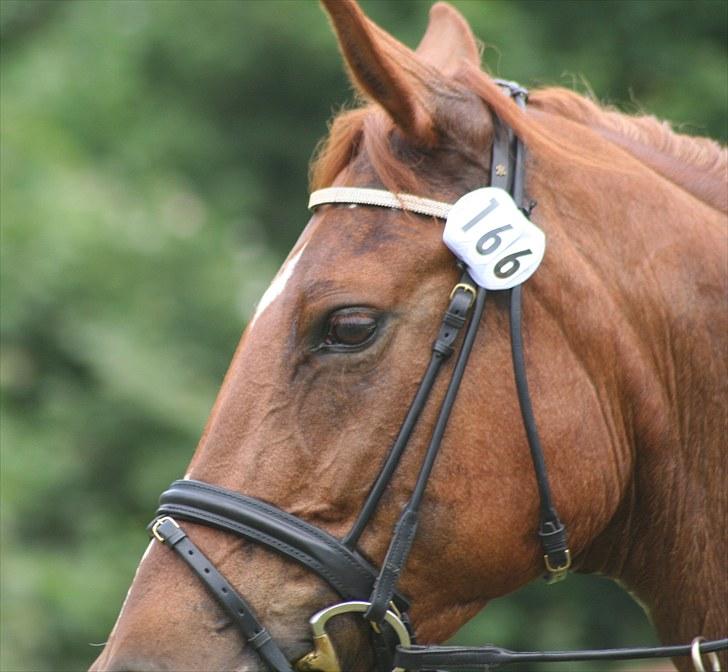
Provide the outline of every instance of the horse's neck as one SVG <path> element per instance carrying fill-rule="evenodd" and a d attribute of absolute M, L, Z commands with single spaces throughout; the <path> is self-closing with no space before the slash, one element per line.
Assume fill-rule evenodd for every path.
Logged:
<path fill-rule="evenodd" d="M 725 212 L 728 208 L 728 189 L 726 189 L 726 171 L 728 167 L 728 155 L 713 141 L 706 138 L 693 138 L 663 132 L 668 147 L 664 149 L 657 149 L 624 134 L 604 128 L 594 128 L 600 135 L 622 148 L 657 173 L 710 206 Z M 680 157 L 679 159 L 668 151 L 671 146 Z"/>
<path fill-rule="evenodd" d="M 584 571 L 599 572 L 615 578 L 645 605 L 663 643 L 686 643 L 699 634 L 711 639 L 725 636 L 728 619 L 728 592 L 725 579 L 725 562 L 728 555 L 725 538 L 726 497 L 724 492 L 725 474 L 721 455 L 709 444 L 696 439 L 692 444 L 697 460 L 688 459 L 678 443 L 667 442 L 661 447 L 664 454 L 637 455 L 634 474 L 619 508 L 606 529 L 593 543 L 582 565 Z M 653 449 L 638 445 L 637 452 L 649 452 Z"/>
<path fill-rule="evenodd" d="M 630 536 L 640 553 L 626 566 L 625 578 L 650 606 L 657 626 L 664 638 L 676 641 L 702 634 L 709 637 L 723 636 L 728 618 L 728 596 L 725 579 L 725 560 L 728 555 L 725 531 L 725 389 L 727 377 L 724 342 L 728 332 L 724 307 L 726 256 L 724 217 L 688 201 L 678 221 L 662 259 L 656 258 L 652 271 L 664 297 L 658 304 L 663 312 L 656 321 L 657 329 L 647 335 L 648 356 L 657 379 L 653 394 L 661 393 L 661 413 L 651 416 L 654 400 L 641 400 L 644 417 L 636 419 L 635 475 L 630 494 L 634 529 Z"/>
<path fill-rule="evenodd" d="M 657 377 L 654 393 L 661 391 L 659 415 L 653 415 L 654 400 L 643 400 L 635 422 L 635 469 L 627 506 L 626 531 L 622 538 L 634 540 L 623 571 L 623 579 L 647 603 L 662 637 L 675 642 L 701 634 L 710 637 L 724 636 L 728 617 L 728 595 L 725 578 L 725 562 L 728 555 L 725 532 L 727 503 L 725 459 L 725 387 L 726 383 L 725 336 L 727 332 L 724 307 L 725 285 L 710 275 L 710 270 L 725 273 L 725 247 L 721 240 L 713 240 L 723 259 L 719 267 L 681 275 L 664 312 L 664 329 L 651 345 L 652 369 Z M 688 256 L 686 265 L 713 257 L 713 251 L 704 251 L 704 256 Z"/>
<path fill-rule="evenodd" d="M 726 363 L 725 354 L 725 291 L 726 248 L 724 215 L 647 171 L 627 181 L 617 176 L 612 186 L 607 175 L 579 204 L 575 193 L 555 217 L 571 217 L 559 233 L 576 244 L 565 249 L 581 258 L 599 280 L 594 284 L 594 313 L 603 305 L 599 320 L 618 323 L 611 336 L 619 342 L 620 389 L 613 402 L 621 406 L 614 414 L 626 419 L 630 446 L 622 446 L 618 452 L 630 455 L 634 465 L 619 509 L 585 556 L 583 566 L 588 571 L 601 571 L 622 581 L 647 606 L 664 641 L 686 641 L 697 635 L 724 636 L 728 618 L 725 574 L 727 501 L 724 452 Z M 615 200 L 628 204 L 616 219 L 613 214 Z M 544 189 L 569 182 L 551 176 Z M 601 304 L 597 296 L 607 292 L 609 301 Z M 569 268 L 563 268 L 563 281 L 569 283 Z M 608 311 L 616 307 L 621 314 L 617 316 Z"/>

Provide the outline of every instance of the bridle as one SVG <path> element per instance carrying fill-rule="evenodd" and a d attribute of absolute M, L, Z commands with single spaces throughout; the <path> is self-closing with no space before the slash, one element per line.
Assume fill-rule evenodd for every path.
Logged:
<path fill-rule="evenodd" d="M 259 621 L 248 603 L 189 539 L 177 520 L 190 521 L 233 533 L 301 563 L 321 577 L 344 601 L 315 613 L 310 619 L 315 649 L 294 664 L 298 672 L 342 672 L 336 652 L 326 630 L 327 621 L 343 613 L 360 613 L 370 623 L 374 656 L 378 670 L 458 669 L 466 667 L 485 669 L 496 665 L 520 662 L 550 662 L 691 656 L 696 672 L 705 672 L 702 656 L 706 655 L 714 671 L 721 669 L 715 651 L 728 649 L 728 638 L 709 641 L 697 636 L 690 645 L 558 652 L 515 652 L 496 647 L 416 646 L 408 615 L 409 601 L 397 591 L 397 584 L 416 535 L 420 507 L 485 309 L 487 290 L 476 284 L 467 268 L 453 289 L 424 374 L 398 434 L 350 531 L 340 540 L 297 517 L 260 500 L 199 481 L 178 479 L 162 494 L 156 516 L 149 527 L 152 536 L 175 551 L 206 586 L 260 657 L 274 672 L 290 672 L 294 669 L 265 627 Z M 398 518 L 382 567 L 376 568 L 358 552 L 358 543 L 392 478 L 444 363 L 453 353 L 462 330 L 462 342 L 411 497 Z M 563 579 L 572 565 L 566 530 L 554 505 L 527 384 L 521 329 L 522 284 L 508 289 L 512 361 L 520 407 L 536 477 L 540 501 L 538 534 L 543 550 L 545 577 L 551 582 Z M 360 205 L 398 209 L 445 220 L 452 205 L 407 194 L 348 187 L 334 187 L 313 192 L 308 208 L 334 204 Z M 526 216 L 534 205 L 524 200 L 525 147 L 510 129 L 496 119 L 491 166 L 491 185 L 507 192 Z M 516 83 L 496 80 L 520 107 L 525 107 L 528 92 Z"/>

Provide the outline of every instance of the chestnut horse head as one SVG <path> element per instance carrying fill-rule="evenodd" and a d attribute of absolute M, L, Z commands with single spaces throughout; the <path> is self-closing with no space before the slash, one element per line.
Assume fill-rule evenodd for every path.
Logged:
<path fill-rule="evenodd" d="M 481 69 L 478 45 L 463 17 L 445 3 L 433 6 L 428 29 L 416 51 L 409 50 L 366 18 L 352 0 L 327 0 L 326 5 L 352 80 L 368 104 L 338 116 L 312 170 L 313 188 L 340 186 L 386 189 L 450 203 L 489 182 L 496 123 L 506 124 L 527 146 L 526 193 L 537 204 L 531 220 L 546 233 L 547 248 L 543 263 L 523 288 L 524 342 L 533 404 L 555 502 L 567 526 L 574 570 L 606 574 L 619 580 L 642 600 L 665 643 L 719 635 L 727 620 L 725 447 L 726 323 L 726 152 L 712 141 L 679 136 L 651 117 L 629 118 L 560 88 L 534 91 L 524 112 Z M 462 273 L 442 240 L 442 223 L 433 217 L 377 207 L 328 204 L 318 207 L 259 305 L 239 345 L 186 477 L 267 502 L 338 539 L 345 536 L 355 521 L 416 392 L 451 291 Z M 412 627 L 421 642 L 441 642 L 491 600 L 528 583 L 543 572 L 542 552 L 535 531 L 540 502 L 513 378 L 505 299 L 497 292 L 477 337 L 422 503 L 419 528 L 398 586 L 411 602 Z M 174 552 L 153 540 L 142 560 L 112 634 L 92 670 L 263 670 L 226 613 Z M 317 573 L 268 547 L 211 527 L 185 522 L 187 536 L 248 601 L 291 662 L 312 648 L 308 620 L 313 612 L 342 600 Z M 412 493 L 454 362 L 446 362 L 392 479 L 356 547 L 357 555 L 380 568 L 400 512 Z M 343 669 L 371 669 L 373 659 L 363 619 L 348 615 L 331 625 Z"/>

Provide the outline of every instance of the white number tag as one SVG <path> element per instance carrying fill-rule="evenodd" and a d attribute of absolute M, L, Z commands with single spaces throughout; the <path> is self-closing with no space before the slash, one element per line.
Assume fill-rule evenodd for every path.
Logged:
<path fill-rule="evenodd" d="M 448 248 L 466 265 L 475 282 L 488 290 L 498 290 L 511 288 L 523 282 L 533 274 L 541 262 L 545 249 L 545 237 L 542 231 L 526 218 L 506 191 L 496 187 L 485 187 L 465 194 L 453 206 L 448 215 L 443 235 L 443 239 Z"/>

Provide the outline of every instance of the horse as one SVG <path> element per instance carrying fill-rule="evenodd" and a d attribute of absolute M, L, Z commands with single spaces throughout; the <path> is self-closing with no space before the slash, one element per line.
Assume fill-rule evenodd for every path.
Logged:
<path fill-rule="evenodd" d="M 478 43 L 465 19 L 445 2 L 433 5 L 425 36 L 412 51 L 367 18 L 353 0 L 324 0 L 351 80 L 363 99 L 362 107 L 339 113 L 312 165 L 311 188 L 375 189 L 449 204 L 497 179 L 491 161 L 500 128 L 509 127 L 525 148 L 525 196 L 531 221 L 546 234 L 546 250 L 540 268 L 523 285 L 523 354 L 553 501 L 568 532 L 570 571 L 603 574 L 620 582 L 644 605 L 664 645 L 724 635 L 728 621 L 726 460 L 726 233 L 728 153 L 713 140 L 679 135 L 654 117 L 625 115 L 563 88 L 530 91 L 525 109 L 481 69 Z M 442 242 L 443 226 L 434 215 L 355 202 L 319 204 L 256 310 L 239 343 L 185 478 L 270 512 L 324 540 L 346 538 L 358 516 L 415 395 L 443 312 L 460 294 L 462 267 Z M 494 291 L 473 346 L 422 500 L 417 533 L 395 579 L 411 603 L 411 628 L 421 642 L 441 642 L 492 600 L 518 589 L 543 574 L 543 552 L 533 528 L 541 503 L 511 364 L 507 292 Z M 110 637 L 91 671 L 263 669 L 252 644 L 242 644 L 233 619 L 192 574 L 184 558 L 165 547 L 158 522 Z M 169 533 L 202 553 L 232 592 L 240 591 L 288 661 L 297 661 L 311 649 L 310 614 L 340 601 L 333 587 L 306 566 L 268 547 L 197 521 Z M 457 363 L 446 360 L 404 450 L 354 547 L 360 562 L 382 567 L 397 519 L 416 489 L 416 478 Z M 377 664 L 364 618 L 352 613 L 329 624 L 342 670 L 370 670 Z M 692 669 L 688 658 L 674 657 L 678 670 Z"/>

